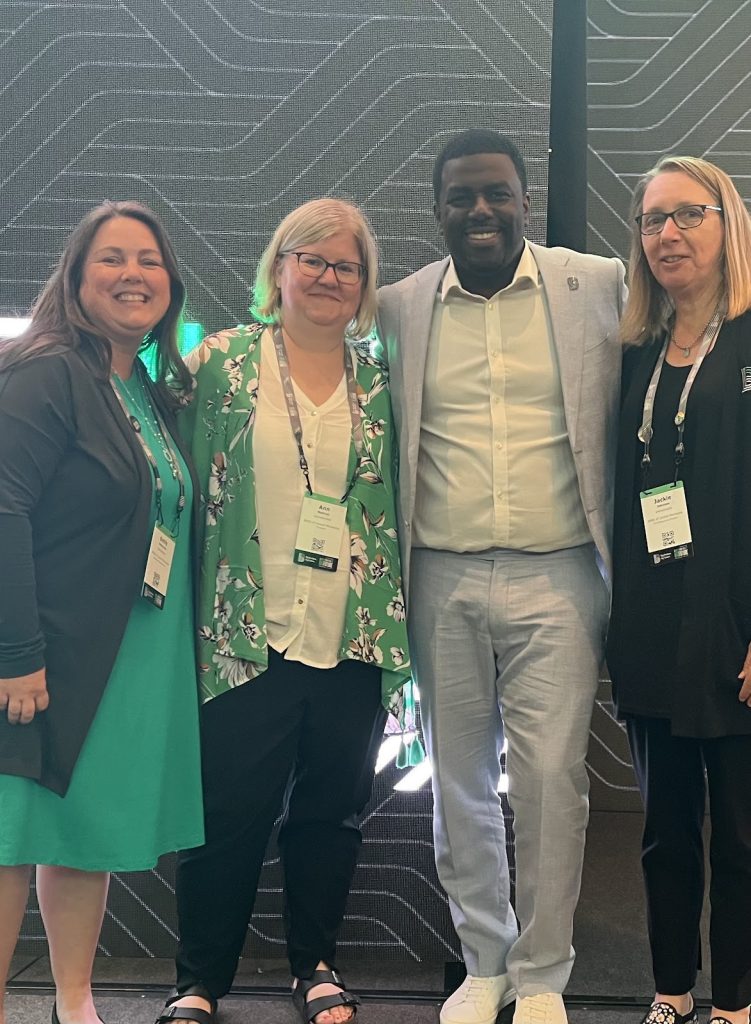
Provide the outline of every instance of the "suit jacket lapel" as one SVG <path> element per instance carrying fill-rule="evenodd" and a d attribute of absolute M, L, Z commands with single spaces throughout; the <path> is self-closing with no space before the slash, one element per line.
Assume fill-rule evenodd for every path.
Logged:
<path fill-rule="evenodd" d="M 447 259 L 430 265 L 409 281 L 409 288 L 401 299 L 399 332 L 402 360 L 402 414 L 406 430 L 407 458 L 410 473 L 408 482 L 409 490 L 408 508 L 413 510 L 419 447 L 424 378 L 436 294 L 448 263 Z"/>
<path fill-rule="evenodd" d="M 568 266 L 568 258 L 531 243 L 532 250 L 540 272 L 548 309 L 553 339 L 558 361 L 565 417 L 572 450 L 577 450 L 577 429 L 581 396 L 582 374 L 586 337 L 587 280 L 585 275 L 573 273 Z"/>

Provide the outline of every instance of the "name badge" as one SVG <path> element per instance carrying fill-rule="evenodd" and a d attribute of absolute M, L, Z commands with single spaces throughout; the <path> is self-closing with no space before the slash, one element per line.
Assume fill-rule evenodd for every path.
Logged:
<path fill-rule="evenodd" d="M 175 539 L 163 525 L 156 524 L 153 531 L 142 588 L 141 596 L 162 610 L 166 598 L 170 574 L 176 546 Z"/>
<path fill-rule="evenodd" d="M 305 496 L 303 500 L 293 559 L 294 563 L 325 571 L 335 572 L 338 566 L 344 532 L 346 527 L 346 505 L 329 497 L 314 494 Z"/>
<path fill-rule="evenodd" d="M 656 566 L 692 557 L 693 553 L 692 538 L 683 482 L 677 482 L 650 489 L 640 493 L 640 501 L 646 536 L 647 548 L 652 565 Z"/>

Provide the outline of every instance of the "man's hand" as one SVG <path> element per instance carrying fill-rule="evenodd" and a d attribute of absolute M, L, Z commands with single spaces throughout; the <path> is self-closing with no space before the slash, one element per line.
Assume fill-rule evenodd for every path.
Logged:
<path fill-rule="evenodd" d="M 0 678 L 0 712 L 7 709 L 8 721 L 12 724 L 29 724 L 37 713 L 45 710 L 49 704 L 49 697 L 46 686 L 46 673 L 44 668 L 23 676 L 8 678 Z"/>

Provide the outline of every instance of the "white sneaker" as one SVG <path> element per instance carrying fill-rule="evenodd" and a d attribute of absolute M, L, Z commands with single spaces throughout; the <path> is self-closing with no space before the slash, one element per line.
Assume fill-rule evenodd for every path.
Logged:
<path fill-rule="evenodd" d="M 508 1005 L 517 997 L 507 973 L 499 976 L 479 977 L 468 975 L 460 986 L 444 1003 L 440 1012 L 440 1024 L 495 1024 L 498 1013 L 504 1007 Z"/>
<path fill-rule="evenodd" d="M 561 995 L 556 993 L 545 993 L 538 995 L 517 999 L 516 1007 L 513 1018 L 513 1024 L 568 1024 L 568 1020 Z"/>

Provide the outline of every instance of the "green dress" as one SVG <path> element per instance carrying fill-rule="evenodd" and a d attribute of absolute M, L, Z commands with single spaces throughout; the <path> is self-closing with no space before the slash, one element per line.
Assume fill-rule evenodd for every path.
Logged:
<path fill-rule="evenodd" d="M 200 845 L 204 842 L 196 672 L 193 634 L 190 533 L 191 484 L 187 468 L 182 464 L 187 504 L 181 520 L 167 598 L 161 611 L 139 596 L 135 601 L 118 655 L 65 797 L 61 797 L 29 779 L 0 774 L 0 864 L 42 863 L 93 871 L 132 871 L 152 868 L 163 853 Z M 144 436 L 157 461 L 164 489 L 163 502 L 165 524 L 171 528 L 179 492 L 157 432 L 154 416 L 137 372 L 127 381 L 118 381 L 121 395 L 141 424 Z M 152 498 L 152 516 L 157 517 Z"/>

